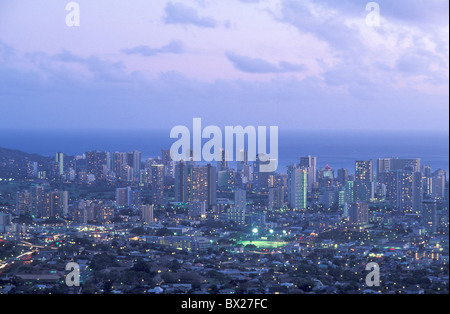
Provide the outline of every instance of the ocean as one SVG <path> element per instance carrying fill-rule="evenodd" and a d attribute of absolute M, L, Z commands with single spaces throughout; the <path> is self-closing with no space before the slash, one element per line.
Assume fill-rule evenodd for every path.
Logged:
<path fill-rule="evenodd" d="M 334 169 L 347 168 L 352 174 L 355 160 L 366 160 L 384 157 L 415 158 L 422 158 L 422 165 L 430 165 L 433 171 L 441 168 L 448 171 L 449 167 L 449 134 L 444 132 L 414 132 L 336 131 L 293 131 L 283 130 L 280 126 L 279 133 L 279 161 L 278 172 L 286 172 L 286 166 L 295 163 L 299 162 L 299 157 L 309 155 L 316 156 L 318 168 L 328 165 Z M 35 153 L 47 156 L 52 156 L 57 152 L 63 152 L 69 155 L 79 155 L 92 150 L 128 152 L 134 150 L 141 150 L 143 159 L 160 156 L 162 148 L 169 149 L 176 139 L 170 139 L 170 130 L 34 130 L 0 130 L 0 147 L 19 150 L 29 153 Z"/>

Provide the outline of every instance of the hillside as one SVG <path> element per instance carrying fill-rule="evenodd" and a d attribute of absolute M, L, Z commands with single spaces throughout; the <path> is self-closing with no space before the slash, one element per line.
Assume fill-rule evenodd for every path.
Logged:
<path fill-rule="evenodd" d="M 52 159 L 36 154 L 31 154 L 23 152 L 22 151 L 3 148 L 0 147 L 0 178 L 24 178 L 32 174 L 32 168 L 31 163 L 36 162 L 39 164 L 46 164 Z"/>
<path fill-rule="evenodd" d="M 11 160 L 18 161 L 26 161 L 41 162 L 48 161 L 49 157 L 42 156 L 37 154 L 31 154 L 27 153 L 17 150 L 9 149 L 0 147 L 0 162 L 3 161 L 7 161 Z"/>

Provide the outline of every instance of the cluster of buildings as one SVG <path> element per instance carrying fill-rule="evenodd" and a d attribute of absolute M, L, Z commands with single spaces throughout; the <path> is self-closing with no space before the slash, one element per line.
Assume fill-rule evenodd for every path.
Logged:
<path fill-rule="evenodd" d="M 146 159 L 143 163 L 140 151 L 110 153 L 97 151 L 86 152 L 83 156 L 67 156 L 62 153 L 57 153 L 54 161 L 36 168 L 37 181 L 48 175 L 44 169 L 54 169 L 53 176 L 46 181 L 78 184 L 105 185 L 115 187 L 115 199 L 103 200 L 71 200 L 70 209 L 68 190 L 53 188 L 49 189 L 38 183 L 32 183 L 28 189 L 17 191 L 13 214 L 27 213 L 37 218 L 70 217 L 77 223 L 95 222 L 112 222 L 116 209 L 128 208 L 139 209 L 143 204 L 164 207 L 175 204 L 187 207 L 192 218 L 224 218 L 242 225 L 249 223 L 248 196 L 258 194 L 258 199 L 251 199 L 252 212 L 265 214 L 269 211 L 284 209 L 294 210 L 304 210 L 318 206 L 340 210 L 344 218 L 356 225 L 366 225 L 369 221 L 369 207 L 374 206 L 387 206 L 402 213 L 420 216 L 427 231 L 434 233 L 443 222 L 448 221 L 448 192 L 446 172 L 440 168 L 433 172 L 430 166 L 421 166 L 421 159 L 381 158 L 377 160 L 356 160 L 353 174 L 347 169 L 338 169 L 337 173 L 328 165 L 322 168 L 317 168 L 317 158 L 312 156 L 301 157 L 298 163 L 287 166 L 287 173 L 260 172 L 261 162 L 258 155 L 253 165 L 249 164 L 247 151 L 239 151 L 242 157 L 235 167 L 230 167 L 226 150 L 221 151 L 222 158 L 216 165 L 195 163 L 192 152 L 184 161 L 172 162 L 169 150 L 162 150 L 162 157 Z M 147 190 L 151 195 L 143 202 L 142 194 Z M 229 198 L 219 199 L 218 193 L 226 194 Z"/>
<path fill-rule="evenodd" d="M 93 246 L 85 257 L 76 243 L 80 237 L 97 244 L 106 244 L 102 250 L 120 260 L 126 258 L 130 269 L 141 259 L 157 268 L 153 282 L 147 282 L 146 291 L 177 291 L 169 275 L 162 277 L 169 269 L 163 269 L 168 257 L 177 260 L 184 271 L 196 273 L 204 281 L 186 282 L 191 292 L 241 291 L 241 283 L 245 282 L 245 291 L 262 293 L 304 291 L 329 292 L 362 291 L 364 287 L 351 276 L 343 271 L 349 269 L 362 277 L 364 263 L 369 259 L 381 259 L 387 268 L 404 269 L 404 280 L 409 280 L 412 270 L 448 267 L 448 195 L 448 184 L 445 170 L 433 170 L 418 159 L 382 158 L 375 160 L 356 160 L 354 170 L 342 169 L 335 170 L 328 165 L 319 169 L 316 156 L 306 156 L 288 167 L 286 173 L 260 172 L 263 161 L 257 156 L 255 163 L 249 162 L 247 152 L 240 151 L 242 161 L 230 164 L 225 149 L 221 151 L 221 160 L 214 164 L 195 163 L 192 152 L 182 161 L 172 162 L 169 150 L 162 150 L 160 157 L 143 160 L 139 151 L 113 153 L 92 151 L 76 157 L 57 152 L 53 160 L 27 161 L 27 175 L 4 182 L 4 188 L 16 184 L 15 193 L 3 193 L 0 185 L 0 239 L 11 241 L 38 241 L 44 248 L 48 244 L 39 242 L 50 229 L 60 225 L 65 239 L 63 246 L 77 248 L 72 257 L 53 253 L 55 260 L 79 258 L 87 266 L 98 253 Z M 78 189 L 100 188 L 103 194 L 95 198 L 73 192 Z M 445 271 L 441 270 L 434 280 L 447 285 Z M 302 268 L 314 271 L 314 275 L 299 273 Z M 194 254 L 198 262 L 191 264 L 189 254 Z M 399 290 L 389 287 L 388 292 L 406 291 L 407 287 Z M 385 282 L 400 279 L 388 277 Z M 432 284 L 427 284 L 427 289 L 434 289 Z"/>

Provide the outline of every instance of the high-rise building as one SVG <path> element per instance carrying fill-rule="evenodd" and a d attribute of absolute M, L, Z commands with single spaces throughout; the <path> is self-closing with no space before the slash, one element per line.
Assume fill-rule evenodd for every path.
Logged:
<path fill-rule="evenodd" d="M 345 186 L 348 179 L 348 170 L 344 168 L 340 169 L 338 169 L 337 175 L 337 179 L 341 186 Z"/>
<path fill-rule="evenodd" d="M 291 209 L 305 209 L 307 206 L 307 169 L 298 167 L 298 165 L 288 166 L 288 177 L 287 181 L 288 189 L 288 202 Z"/>
<path fill-rule="evenodd" d="M 405 213 L 420 213 L 422 202 L 422 173 L 408 170 L 396 170 L 388 173 L 387 192 L 391 205 Z"/>
<path fill-rule="evenodd" d="M 375 189 L 374 182 L 368 181 L 355 181 L 354 184 L 354 200 L 362 202 L 368 202 L 372 199 L 374 198 L 374 193 Z"/>
<path fill-rule="evenodd" d="M 312 191 L 312 190 L 315 185 L 317 181 L 316 177 L 317 173 L 316 168 L 317 170 L 317 157 L 313 157 L 309 155 L 305 157 L 300 157 L 300 162 L 299 166 L 307 169 L 307 179 L 308 191 Z"/>
<path fill-rule="evenodd" d="M 96 160 L 96 151 L 89 151 L 91 152 L 86 152 L 86 165 L 87 173 L 95 175 L 97 170 L 96 165 L 97 167 Z"/>
<path fill-rule="evenodd" d="M 432 177 L 432 173 L 431 166 L 429 165 L 425 165 L 423 166 L 422 167 L 422 173 L 424 177 L 430 178 Z"/>
<path fill-rule="evenodd" d="M 221 171 L 218 172 L 218 177 L 217 181 L 218 183 L 218 187 L 222 189 L 226 189 L 230 190 L 234 189 L 234 188 L 236 184 L 236 173 L 234 169 L 230 168 L 229 169 Z"/>
<path fill-rule="evenodd" d="M 445 192 L 446 174 L 445 170 L 441 169 L 437 169 L 432 175 L 432 196 L 435 198 L 445 199 Z"/>
<path fill-rule="evenodd" d="M 164 203 L 164 165 L 159 164 L 156 164 L 152 165 L 152 201 L 154 205 L 163 205 Z"/>
<path fill-rule="evenodd" d="M 242 171 L 242 175 L 243 179 L 242 179 L 244 183 L 248 183 L 248 182 L 252 181 L 252 166 L 250 165 L 244 165 Z"/>
<path fill-rule="evenodd" d="M 348 180 L 350 181 L 347 181 L 345 189 L 345 201 L 349 204 L 353 203 L 354 201 L 354 181 Z"/>
<path fill-rule="evenodd" d="M 106 175 L 108 164 L 108 153 L 106 152 L 95 151 L 91 151 L 86 153 L 86 158 L 87 174 L 89 175 L 93 175 L 95 178 L 95 180 L 104 180 L 106 179 Z"/>
<path fill-rule="evenodd" d="M 121 166 L 126 169 L 126 180 L 129 181 L 138 181 L 139 179 L 140 171 L 142 167 L 141 166 L 142 161 L 141 160 L 141 152 L 137 151 L 130 151 L 132 152 L 125 153 L 126 159 L 126 166 Z"/>
<path fill-rule="evenodd" d="M 269 188 L 268 199 L 268 208 L 271 209 L 279 209 L 283 207 L 284 205 L 284 196 L 285 190 L 283 186 L 275 186 L 277 187 Z"/>
<path fill-rule="evenodd" d="M 363 203 L 357 202 L 358 203 L 353 203 L 350 205 L 349 212 L 349 221 L 351 224 L 358 225 L 367 224 L 369 221 L 369 208 L 367 203 Z"/>
<path fill-rule="evenodd" d="M 162 149 L 161 152 L 161 162 L 164 166 L 164 185 L 167 186 L 171 184 L 173 177 L 173 164 L 171 159 L 170 150 L 166 150 Z"/>
<path fill-rule="evenodd" d="M 209 164 L 205 167 L 207 168 L 207 206 L 210 208 L 214 206 L 217 202 L 217 171 L 216 167 L 212 166 L 213 165 Z"/>
<path fill-rule="evenodd" d="M 355 181 L 368 181 L 372 182 L 373 180 L 373 160 L 368 160 L 370 161 L 356 161 L 355 164 Z"/>
<path fill-rule="evenodd" d="M 16 214 L 18 214 L 31 213 L 32 207 L 32 196 L 30 192 L 31 191 L 26 190 L 26 191 L 17 192 L 16 195 Z"/>
<path fill-rule="evenodd" d="M 240 157 L 240 161 L 237 161 L 237 171 L 243 171 L 244 167 L 244 166 L 248 165 L 248 151 L 242 150 L 239 151 Z"/>
<path fill-rule="evenodd" d="M 206 202 L 206 206 L 210 208 L 216 204 L 217 200 L 217 172 L 216 168 L 210 164 L 203 166 L 196 166 L 191 164 L 187 164 L 183 162 L 178 162 L 175 167 L 175 201 L 184 203 L 201 202 Z"/>
<path fill-rule="evenodd" d="M 208 168 L 206 167 L 196 166 L 198 167 L 194 167 L 192 173 L 190 202 L 206 202 L 208 199 Z"/>
<path fill-rule="evenodd" d="M 161 156 L 162 164 L 166 166 L 168 166 L 172 160 L 171 158 L 170 151 L 171 150 L 167 150 L 163 149 L 161 151 Z"/>
<path fill-rule="evenodd" d="M 391 170 L 391 158 L 379 158 L 377 161 L 377 173 L 376 177 L 378 185 L 379 184 L 386 184 L 386 174 L 390 172 Z"/>
<path fill-rule="evenodd" d="M 373 171 L 373 160 L 367 161 L 355 161 L 355 170 L 354 193 L 354 200 L 357 202 L 368 202 L 374 198 L 374 192 Z"/>
<path fill-rule="evenodd" d="M 130 165 L 133 169 L 133 176 L 136 181 L 137 179 L 138 181 L 141 168 L 142 159 L 141 158 L 141 152 L 137 151 L 134 151 L 131 153 L 132 157 L 132 164 Z"/>
<path fill-rule="evenodd" d="M 31 188 L 31 215 L 35 216 L 35 217 L 39 216 L 42 212 L 43 211 L 44 199 L 44 187 L 40 185 L 32 185 Z"/>
<path fill-rule="evenodd" d="M 131 203 L 131 207 L 135 208 L 135 209 L 139 208 L 140 205 L 142 205 L 141 201 L 142 197 L 142 193 L 141 190 L 137 189 L 132 189 L 131 194 L 131 198 L 132 196 L 130 203 Z"/>
<path fill-rule="evenodd" d="M 219 165 L 219 171 L 223 171 L 228 169 L 228 152 L 224 150 L 226 149 L 221 149 L 220 153 L 221 159 Z"/>
<path fill-rule="evenodd" d="M 340 188 L 337 192 L 337 199 L 338 205 L 341 209 L 346 203 L 346 192 L 344 187 L 344 189 Z"/>
<path fill-rule="evenodd" d="M 141 205 L 140 207 L 141 217 L 142 223 L 149 225 L 153 224 L 154 222 L 154 206 L 152 205 Z"/>
<path fill-rule="evenodd" d="M 433 187 L 433 183 L 431 167 L 432 166 L 426 165 L 422 167 L 423 188 L 424 195 L 425 195 L 428 197 L 432 197 Z"/>
<path fill-rule="evenodd" d="M 411 158 L 407 159 L 403 158 L 379 158 L 377 161 L 377 183 L 387 185 L 387 182 L 390 172 L 398 170 L 409 170 L 415 172 L 421 171 L 421 160 L 417 158 Z"/>
<path fill-rule="evenodd" d="M 127 162 L 127 154 L 125 153 L 119 152 L 115 152 L 113 155 L 112 162 L 113 170 L 115 174 L 118 181 L 126 181 L 127 179 L 128 174 L 126 170 L 128 165 Z"/>
<path fill-rule="evenodd" d="M 426 230 L 430 233 L 435 233 L 437 230 L 438 225 L 437 212 L 437 204 L 436 200 L 432 199 L 428 199 L 423 201 L 422 206 L 422 223 L 425 227 Z"/>
<path fill-rule="evenodd" d="M 68 191 L 60 191 L 60 196 L 61 200 L 60 203 L 61 209 L 61 213 L 63 217 L 67 217 L 68 213 L 68 206 L 69 196 Z"/>
<path fill-rule="evenodd" d="M 131 206 L 132 198 L 132 191 L 131 187 L 125 187 L 123 188 L 117 188 L 116 191 L 116 207 L 120 208 L 125 207 L 129 207 Z"/>
<path fill-rule="evenodd" d="M 329 188 L 324 190 L 319 197 L 319 203 L 326 207 L 324 208 L 329 208 L 337 204 L 338 200 L 338 191 L 334 189 Z"/>
<path fill-rule="evenodd" d="M 244 190 L 237 189 L 234 193 L 235 198 L 234 203 L 234 205 L 228 209 L 227 214 L 228 221 L 233 221 L 239 224 L 245 224 L 246 208 L 246 191 Z"/>
<path fill-rule="evenodd" d="M 267 159 L 268 160 L 261 159 L 261 155 L 257 153 L 256 158 L 256 160 L 254 164 L 254 179 L 255 187 L 259 189 L 266 189 L 270 187 L 271 187 L 269 183 L 271 175 L 272 176 L 273 176 L 273 172 L 267 172 L 261 171 L 261 167 L 270 164 L 271 161 Z"/>
<path fill-rule="evenodd" d="M 97 204 L 94 205 L 94 209 L 95 221 L 98 223 L 105 223 L 107 224 L 112 223 L 115 215 L 114 205 L 113 202 L 109 202 L 103 203 L 104 202 Z"/>
<path fill-rule="evenodd" d="M 12 227 L 12 219 L 11 214 L 6 214 L 0 213 L 0 233 L 7 232 L 9 232 Z"/>
<path fill-rule="evenodd" d="M 397 158 L 391 158 L 390 165 L 391 163 L 391 171 L 400 170 L 404 170 L 407 168 L 414 172 L 420 172 L 421 170 L 421 159 L 419 158 L 407 158 L 409 159 L 401 158 L 403 159 Z"/>
<path fill-rule="evenodd" d="M 176 202 L 187 203 L 188 201 L 188 187 L 187 189 L 188 184 L 187 180 L 188 176 L 188 167 L 184 161 L 181 161 L 176 163 L 175 168 L 175 200 Z"/>
<path fill-rule="evenodd" d="M 391 159 L 393 158 L 379 158 L 377 161 L 377 174 L 384 172 L 388 172 L 392 170 L 391 167 Z"/>
<path fill-rule="evenodd" d="M 87 203 L 85 200 L 79 200 L 74 203 L 72 210 L 72 216 L 74 220 L 74 223 L 79 224 L 87 224 L 88 220 L 88 216 Z"/>
<path fill-rule="evenodd" d="M 320 188 L 330 188 L 333 184 L 335 178 L 335 174 L 333 169 L 327 164 L 324 168 L 321 168 L 317 170 L 317 181 Z"/>
<path fill-rule="evenodd" d="M 66 216 L 68 212 L 68 192 L 66 191 L 53 190 L 46 193 L 44 193 L 43 206 L 40 214 L 40 218 L 46 218 L 55 217 Z"/>
<path fill-rule="evenodd" d="M 64 174 L 64 153 L 60 152 L 58 152 L 57 154 L 56 152 L 55 160 L 58 165 L 58 175 L 61 176 Z"/>
<path fill-rule="evenodd" d="M 421 172 L 419 171 L 414 171 L 413 174 L 413 192 L 412 190 L 413 196 L 412 194 L 413 205 L 411 211 L 413 213 L 418 214 L 422 211 L 423 193 L 423 177 Z M 415 167 L 414 170 L 416 169 Z"/>

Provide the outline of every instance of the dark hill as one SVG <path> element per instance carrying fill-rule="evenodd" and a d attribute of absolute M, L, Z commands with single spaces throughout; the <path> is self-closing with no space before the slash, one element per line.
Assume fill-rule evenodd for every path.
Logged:
<path fill-rule="evenodd" d="M 18 150 L 8 149 L 0 147 L 0 161 L 7 161 L 11 160 L 18 161 L 25 161 L 42 162 L 49 161 L 49 159 L 51 158 L 36 154 L 31 154 L 23 152 Z"/>

